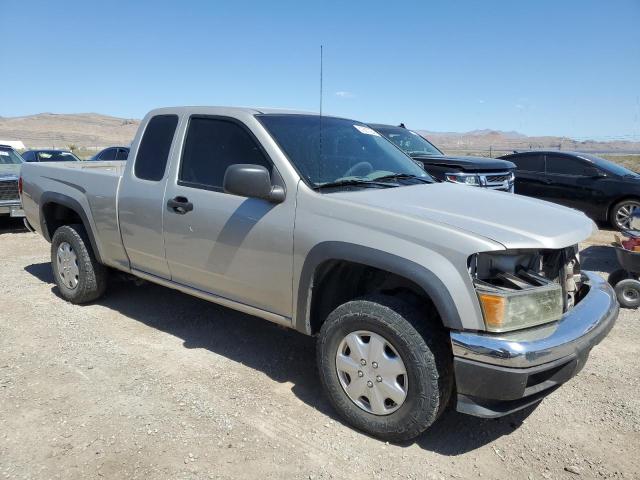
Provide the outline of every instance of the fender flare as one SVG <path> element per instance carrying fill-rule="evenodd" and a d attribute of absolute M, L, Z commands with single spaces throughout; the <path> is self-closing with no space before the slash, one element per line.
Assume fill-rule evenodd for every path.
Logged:
<path fill-rule="evenodd" d="M 95 256 L 98 262 L 102 264 L 102 260 L 89 219 L 82 205 L 76 200 L 66 195 L 55 192 L 47 191 L 42 194 L 39 201 L 40 215 L 40 224 L 42 233 L 45 239 L 49 242 L 52 240 L 46 222 L 46 217 L 44 211 L 44 207 L 48 204 L 53 203 L 62 205 L 74 211 L 79 215 L 89 239 Z"/>
<path fill-rule="evenodd" d="M 309 252 L 304 261 L 298 286 L 297 304 L 295 322 L 295 329 L 304 333 L 311 334 L 310 315 L 310 308 L 313 292 L 313 282 L 316 270 L 324 262 L 330 260 L 344 260 L 377 268 L 398 275 L 414 282 L 431 298 L 438 312 L 445 327 L 457 330 L 463 329 L 462 322 L 457 308 L 450 292 L 441 280 L 429 269 L 412 261 L 387 252 L 346 242 L 329 241 L 317 244 Z"/>

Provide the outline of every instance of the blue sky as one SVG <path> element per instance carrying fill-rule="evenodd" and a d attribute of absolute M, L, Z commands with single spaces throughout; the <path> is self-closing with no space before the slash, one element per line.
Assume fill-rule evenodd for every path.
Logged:
<path fill-rule="evenodd" d="M 15 116 L 46 112 L 96 112 L 138 119 L 153 107 L 183 104 L 265 106 L 317 110 L 319 101 L 319 45 L 324 44 L 324 112 L 374 122 L 405 123 L 412 128 L 442 131 L 463 131 L 485 128 L 520 131 L 530 135 L 549 134 L 582 137 L 640 139 L 640 0 L 588 1 L 388 1 L 186 1 L 56 1 L 0 0 L 0 58 L 5 72 L 0 77 L 0 116 Z"/>

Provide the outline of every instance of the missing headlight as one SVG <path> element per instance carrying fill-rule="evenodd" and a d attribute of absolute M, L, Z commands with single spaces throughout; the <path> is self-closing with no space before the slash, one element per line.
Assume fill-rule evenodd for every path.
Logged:
<path fill-rule="evenodd" d="M 528 327 L 558 320 L 566 310 L 573 307 L 579 300 L 581 285 L 580 265 L 577 246 L 556 250 L 524 250 L 480 253 L 470 257 L 469 270 L 474 282 L 483 313 L 487 330 L 499 332 Z"/>

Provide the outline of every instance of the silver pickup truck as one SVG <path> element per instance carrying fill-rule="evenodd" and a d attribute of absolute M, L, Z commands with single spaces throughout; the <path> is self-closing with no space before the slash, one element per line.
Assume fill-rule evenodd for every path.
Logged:
<path fill-rule="evenodd" d="M 61 296 L 74 303 L 94 301 L 105 292 L 109 270 L 118 270 L 316 336 L 319 376 L 331 403 L 350 425 L 391 442 L 410 439 L 428 428 L 449 405 L 464 413 L 485 417 L 501 416 L 535 403 L 581 370 L 592 347 L 605 337 L 617 319 L 618 305 L 610 286 L 594 273 L 581 271 L 577 245 L 593 232 L 593 223 L 578 211 L 508 193 L 436 182 L 397 147 L 363 123 L 347 119 L 265 109 L 188 107 L 156 109 L 143 118 L 127 161 L 56 164 L 24 164 L 22 202 L 28 221 L 51 243 L 52 268 Z"/>

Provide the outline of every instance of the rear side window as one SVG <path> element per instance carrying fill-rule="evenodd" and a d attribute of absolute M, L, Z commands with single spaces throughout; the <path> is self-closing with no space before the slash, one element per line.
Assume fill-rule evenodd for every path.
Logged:
<path fill-rule="evenodd" d="M 136 177 L 147 180 L 158 181 L 162 179 L 164 175 L 171 145 L 178 122 L 178 115 L 159 115 L 152 118 L 148 124 L 143 135 L 137 154 L 134 172 Z"/>
<path fill-rule="evenodd" d="M 525 155 L 519 156 L 509 157 L 508 160 L 516 164 L 517 170 L 520 171 L 537 172 L 544 173 L 545 169 L 544 155 Z"/>
<path fill-rule="evenodd" d="M 552 174 L 567 175 L 580 176 L 585 175 L 586 167 L 585 163 L 581 160 L 566 156 L 548 155 L 547 158 L 547 173 Z"/>
<path fill-rule="evenodd" d="M 189 186 L 214 190 L 222 190 L 224 175 L 229 166 L 235 164 L 255 164 L 263 166 L 271 172 L 271 165 L 254 139 L 247 130 L 236 122 L 224 119 L 201 117 L 193 117 L 190 121 L 185 142 L 179 176 L 179 184 Z"/>
<path fill-rule="evenodd" d="M 100 160 L 105 161 L 111 161 L 116 159 L 116 150 L 112 148 L 110 149 L 104 150 L 100 156 Z"/>

